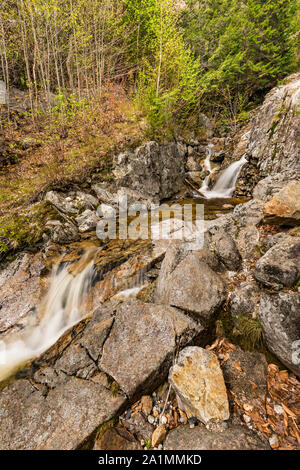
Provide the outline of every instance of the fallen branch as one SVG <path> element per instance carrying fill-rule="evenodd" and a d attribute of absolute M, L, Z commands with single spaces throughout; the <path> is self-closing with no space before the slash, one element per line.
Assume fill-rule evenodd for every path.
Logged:
<path fill-rule="evenodd" d="M 198 192 L 201 196 L 202 197 L 206 199 L 206 196 L 195 187 L 189 180 L 185 179 L 185 182 L 191 186 L 194 190 Z"/>

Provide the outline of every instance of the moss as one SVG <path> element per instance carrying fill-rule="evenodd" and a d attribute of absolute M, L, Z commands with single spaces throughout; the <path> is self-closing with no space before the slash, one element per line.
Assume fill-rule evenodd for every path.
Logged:
<path fill-rule="evenodd" d="M 263 336 L 262 327 L 259 320 L 246 317 L 238 317 L 238 329 L 236 326 L 231 315 L 229 308 L 225 307 L 221 313 L 216 323 L 216 335 L 219 337 L 226 337 L 234 344 L 240 347 L 244 350 L 252 352 L 256 351 L 264 355 L 268 363 L 276 364 L 279 368 L 284 370 L 286 368 L 268 349 L 263 340 Z"/>
<path fill-rule="evenodd" d="M 21 213 L 16 213 L 1 221 L 0 234 L 0 261 L 2 261 L 6 255 L 14 256 L 17 251 L 30 247 L 31 248 L 38 244 L 42 239 L 43 233 L 45 233 L 45 225 L 48 220 L 62 220 L 61 217 L 48 201 L 44 201 L 33 205 Z"/>

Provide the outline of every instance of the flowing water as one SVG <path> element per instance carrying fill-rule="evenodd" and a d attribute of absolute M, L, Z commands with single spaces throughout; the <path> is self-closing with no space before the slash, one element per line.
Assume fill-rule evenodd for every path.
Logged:
<path fill-rule="evenodd" d="M 242 168 L 247 161 L 244 155 L 240 160 L 233 163 L 225 170 L 223 172 L 213 187 L 209 190 L 209 185 L 210 177 L 212 173 L 210 162 L 208 164 L 207 159 L 210 160 L 210 155 L 208 155 L 204 163 L 207 169 L 210 173 L 204 181 L 202 186 L 200 189 L 201 192 L 206 198 L 211 199 L 222 198 L 224 199 L 229 198 L 233 195 L 240 172 Z"/>
<path fill-rule="evenodd" d="M 89 294 L 94 281 L 95 273 L 95 259 L 100 252 L 99 246 L 93 245 L 83 250 L 84 254 L 76 262 L 60 260 L 53 271 L 49 289 L 38 309 L 38 323 L 34 326 L 28 327 L 3 339 L 0 343 L 0 382 L 15 373 L 27 363 L 45 352 L 69 329 L 89 314 L 91 309 Z M 232 164 L 223 173 L 212 189 L 208 189 L 209 179 L 213 171 L 211 167 L 210 158 L 214 147 L 209 147 L 204 167 L 209 171 L 209 175 L 205 180 L 202 186 L 201 191 L 207 199 L 198 198 L 175 201 L 180 204 L 204 204 L 205 219 L 214 219 L 221 214 L 230 211 L 235 205 L 245 201 L 240 199 L 229 199 L 233 193 L 239 173 L 246 160 L 245 158 Z M 142 288 L 145 281 L 143 275 L 139 283 L 119 293 L 118 296 L 125 299 L 137 294 Z"/>
<path fill-rule="evenodd" d="M 13 337 L 1 342 L 0 357 L 0 382 L 12 374 L 29 361 L 39 356 L 53 345 L 62 335 L 67 330 L 81 320 L 88 312 L 85 308 L 85 304 L 86 298 L 92 284 L 94 275 L 94 257 L 96 252 L 95 249 L 87 252 L 82 258 L 81 262 L 77 267 L 77 273 L 71 273 L 67 264 L 62 267 L 59 263 L 52 273 L 52 279 L 48 293 L 42 302 L 39 309 L 39 324 L 30 328 L 26 328 Z"/>

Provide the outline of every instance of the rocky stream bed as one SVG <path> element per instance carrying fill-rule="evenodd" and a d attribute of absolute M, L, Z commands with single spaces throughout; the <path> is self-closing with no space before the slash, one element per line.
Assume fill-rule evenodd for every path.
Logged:
<path fill-rule="evenodd" d="M 298 110 L 300 78 L 297 74 L 280 87 L 273 90 L 253 117 L 249 127 L 229 145 L 224 138 L 214 136 L 212 126 L 205 120 L 201 140 L 194 134 L 164 145 L 151 141 L 133 151 L 115 156 L 112 182 L 90 184 L 89 190 L 49 191 L 45 197 L 58 215 L 47 223 L 43 246 L 38 250 L 19 253 L 13 261 L 2 266 L 0 274 L 0 343 L 4 348 L 24 347 L 30 338 L 32 349 L 40 354 L 0 366 L 0 449 L 7 449 L 221 449 L 300 449 L 299 420 L 300 330 L 300 179 L 300 121 Z M 95 234 L 96 225 L 115 208 L 119 197 L 125 195 L 129 203 L 140 202 L 146 205 L 162 202 L 205 204 L 204 243 L 201 249 L 191 250 L 186 240 L 161 239 L 100 241 Z M 205 174 L 204 162 L 209 147 L 212 161 L 219 166 L 210 184 L 223 168 L 245 155 L 247 161 L 240 174 L 234 198 L 223 200 L 205 200 L 183 183 L 186 178 L 203 181 Z M 76 315 L 51 333 L 56 340 L 38 350 L 44 330 L 45 316 L 53 308 L 50 286 L 60 293 L 59 306 L 63 314 L 73 315 L 75 294 L 79 292 Z"/>

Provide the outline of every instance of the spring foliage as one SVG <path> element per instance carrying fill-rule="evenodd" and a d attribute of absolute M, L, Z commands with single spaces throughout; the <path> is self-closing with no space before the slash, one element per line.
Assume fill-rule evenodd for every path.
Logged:
<path fill-rule="evenodd" d="M 154 128 L 171 127 L 173 123 L 182 124 L 199 108 L 212 112 L 226 111 L 234 120 L 244 111 L 251 100 L 256 100 L 279 80 L 294 70 L 299 26 L 299 0 L 189 0 L 179 2 L 174 0 L 3 0 L 0 6 L 0 78 L 4 79 L 9 87 L 15 86 L 29 91 L 32 113 L 36 115 L 42 94 L 49 110 L 53 108 L 53 100 L 63 113 L 70 96 L 80 104 L 101 95 L 107 84 L 113 81 L 122 84 L 128 90 L 133 91 L 140 106 Z"/>

